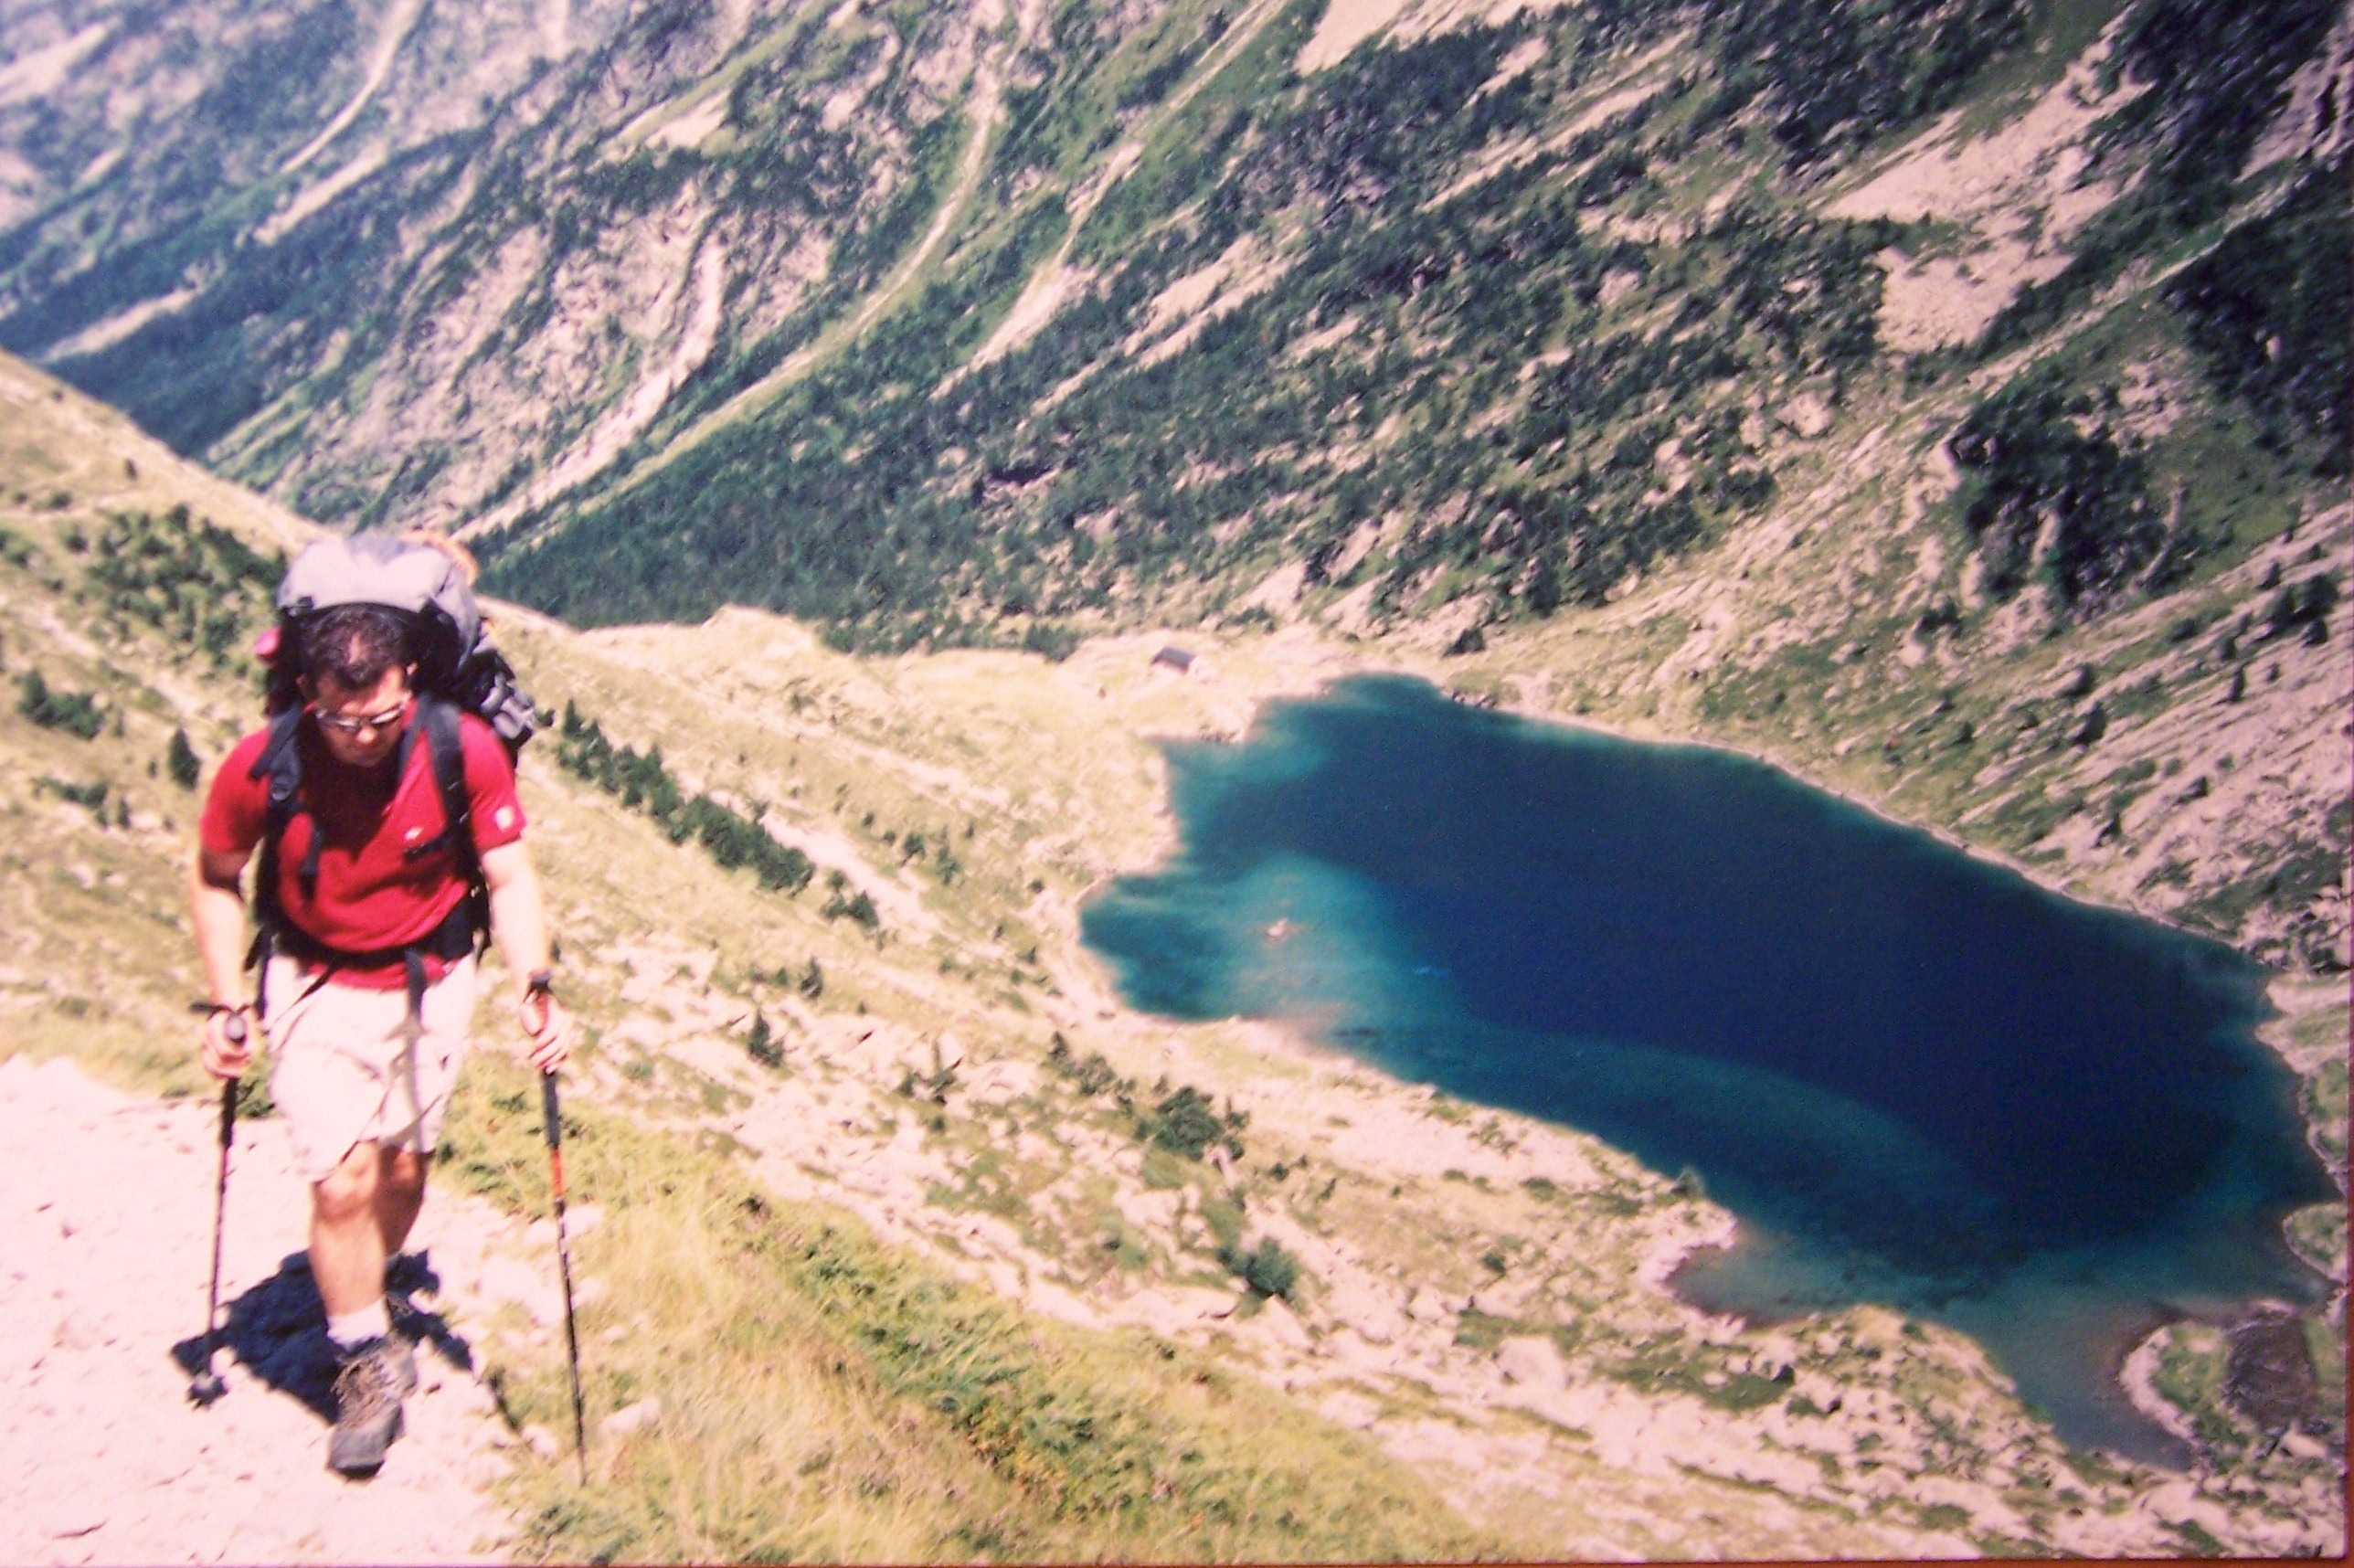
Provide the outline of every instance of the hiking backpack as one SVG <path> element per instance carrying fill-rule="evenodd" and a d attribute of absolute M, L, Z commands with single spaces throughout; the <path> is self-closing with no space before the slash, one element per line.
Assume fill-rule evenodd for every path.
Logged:
<path fill-rule="evenodd" d="M 275 592 L 278 620 L 263 654 L 271 665 L 269 708 L 272 715 L 301 705 L 298 662 L 302 630 L 307 622 L 327 610 L 356 603 L 380 606 L 402 612 L 411 622 L 416 690 L 474 713 L 490 724 L 514 758 L 537 728 L 534 705 L 516 684 L 514 671 L 492 642 L 472 591 L 471 564 L 456 545 L 438 542 L 439 535 L 365 533 L 316 539 L 297 554 Z"/>
<path fill-rule="evenodd" d="M 268 689 L 269 735 L 249 777 L 270 781 L 256 893 L 257 937 L 248 962 L 260 965 L 274 946 L 320 959 L 330 967 L 373 966 L 399 958 L 407 969 L 412 1012 L 422 995 L 424 955 L 452 960 L 480 948 L 489 931 L 487 886 L 473 845 L 459 726 L 461 713 L 472 713 L 489 724 L 514 758 L 537 728 L 535 709 L 489 637 L 472 588 L 471 563 L 459 547 L 433 535 L 364 533 L 315 539 L 296 556 L 275 592 L 278 620 L 256 647 L 270 668 Z M 398 748 L 395 778 L 404 776 L 420 736 L 427 745 L 446 821 L 441 834 L 403 850 L 408 859 L 418 860 L 447 845 L 456 855 L 469 892 L 441 928 L 408 947 L 378 954 L 344 954 L 327 950 L 288 922 L 279 897 L 279 845 L 302 800 L 300 653 L 306 626 L 327 610 L 357 603 L 391 609 L 408 620 L 417 705 Z M 297 876 L 307 898 L 314 895 L 323 838 L 315 832 Z"/>

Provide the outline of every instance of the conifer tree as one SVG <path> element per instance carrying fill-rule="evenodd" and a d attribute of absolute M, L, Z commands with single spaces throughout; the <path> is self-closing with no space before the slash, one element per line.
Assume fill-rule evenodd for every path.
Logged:
<path fill-rule="evenodd" d="M 190 742 L 184 728 L 175 728 L 171 739 L 167 755 L 167 766 L 173 781 L 185 790 L 194 790 L 198 781 L 201 770 L 200 761 Z"/>

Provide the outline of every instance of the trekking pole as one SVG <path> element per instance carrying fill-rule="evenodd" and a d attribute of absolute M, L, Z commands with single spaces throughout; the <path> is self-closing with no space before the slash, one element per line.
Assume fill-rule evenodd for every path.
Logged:
<path fill-rule="evenodd" d="M 561 1137 L 557 1083 L 553 1069 L 543 1073 L 542 1083 L 546 1136 L 550 1154 L 554 1213 L 560 1275 L 564 1297 L 566 1330 L 576 1437 L 576 1454 L 583 1487 L 588 1484 L 585 1451 L 585 1414 L 581 1389 L 574 1296 L 566 1229 L 566 1199 L 561 1152 Z"/>
<path fill-rule="evenodd" d="M 202 1339 L 204 1366 L 191 1382 L 187 1395 L 197 1407 L 207 1407 L 225 1395 L 227 1385 L 216 1371 L 217 1295 L 222 1251 L 226 1192 L 239 1081 L 232 1077 L 222 1084 L 219 1122 L 216 1206 L 206 1325 Z M 241 1044 L 249 1035 L 243 1012 L 230 1012 L 223 1026 L 227 1039 Z"/>

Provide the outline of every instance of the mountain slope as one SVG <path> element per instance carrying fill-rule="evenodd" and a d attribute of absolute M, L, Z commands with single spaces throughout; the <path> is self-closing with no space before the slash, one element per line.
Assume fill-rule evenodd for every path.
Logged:
<path fill-rule="evenodd" d="M 1683 1308 L 1657 1284 L 1681 1252 L 1723 1232 L 1722 1212 L 1590 1139 L 1383 1081 L 1253 1024 L 1173 1025 L 1121 1010 L 1077 943 L 1076 900 L 1108 872 L 1146 863 L 1166 843 L 1155 734 L 1235 731 L 1264 697 L 1367 666 L 1363 655 L 1299 633 L 1219 641 L 1214 681 L 1154 671 L 1155 637 L 1095 641 L 1058 665 L 1003 652 L 854 660 L 763 614 L 582 634 L 507 609 L 500 634 L 559 721 L 525 756 L 525 784 L 573 995 L 592 1032 L 572 1086 L 579 1189 L 608 1218 L 583 1244 L 593 1417 L 654 1394 L 666 1414 L 643 1437 L 611 1444 L 596 1506 L 530 1459 L 510 1484 L 529 1540 L 549 1553 L 734 1555 L 775 1549 L 769 1503 L 836 1520 L 796 1554 L 968 1555 L 983 1537 L 1055 1554 L 1253 1555 L 1513 1552 L 1911 1554 L 1988 1550 L 2328 1549 L 2336 1460 L 2306 1436 L 2269 1446 L 2220 1390 L 2230 1349 L 2213 1328 L 2183 1324 L 2150 1342 L 2157 1385 L 2195 1412 L 2210 1468 L 2185 1479 L 2064 1447 L 1967 1340 L 1867 1307 L 1786 1328 L 1743 1328 Z M 31 372 L 4 365 L 12 472 L 0 655 L 62 703 L 93 693 L 91 736 L 15 707 L 0 716 L 16 847 L 0 883 L 21 936 L 1 980 L 10 1052 L 68 1053 L 145 1084 L 196 1090 L 179 1005 L 192 984 L 176 868 L 194 798 L 172 779 L 172 729 L 217 757 L 250 713 L 237 660 L 256 601 L 217 585 L 266 580 L 292 529 Z M 516 1072 L 486 1047 L 453 1127 L 449 1177 L 532 1212 L 535 1124 Z M 482 1342 L 517 1420 L 564 1421 L 562 1367 L 547 1334 L 516 1327 Z M 1053 1423 L 1000 1429 L 957 1371 L 970 1353 L 1112 1435 L 1078 1443 Z M 2278 1038 L 2326 1105 L 2342 991 L 2278 990 L 2296 1015 Z M 823 1398 L 863 1436 L 840 1489 L 796 1403 Z M 1121 1465 L 1165 1466 L 1185 1446 L 1221 1457 L 1141 1499 L 1119 1491 Z M 970 1499 L 919 1520 L 854 1501 L 871 1485 Z M 1278 1472 L 1225 1446 L 1227 1420 L 1283 1426 Z M 177 618 L 188 605 L 234 612 L 218 664 Z M 824 1337 L 737 1315 L 770 1298 L 804 1303 Z M 1478 1535 L 1421 1503 L 1401 1464 L 1468 1511 Z M 1253 1258 L 1289 1261 L 1262 1297 L 1235 1274 Z M 737 1354 L 806 1367 L 801 1382 L 750 1377 Z M 2296 1234 L 2328 1263 L 2329 1212 L 2317 1209 Z M 779 858 L 747 861 L 734 823 L 755 824 Z M 217 508 L 226 531 L 169 511 L 189 498 Z M 160 594 L 190 566 L 217 586 Z"/>
<path fill-rule="evenodd" d="M 1980 842 L 2306 969 L 2346 963 L 2347 789 L 2327 754 L 2331 687 L 2288 674 L 2296 715 L 2253 726 L 2310 760 L 2260 784 L 2176 747 L 2196 832 L 2104 742 L 2022 765 L 2018 731 L 2043 739 L 2145 714 L 2207 741 L 2210 675 L 2275 711 L 2272 652 L 2326 629 L 2343 578 L 2327 550 L 2348 451 L 2345 154 L 2354 25 L 2327 5 L 1923 3 L 1876 8 L 1608 6 L 1479 20 L 1442 6 L 1172 5 L 875 12 L 678 4 L 654 12 L 182 9 L 162 32 L 130 11 L 12 11 L 0 137 L 20 165 L 0 256 L 0 343 L 27 349 L 222 468 L 328 520 L 466 522 L 503 591 L 579 622 L 699 618 L 729 602 L 814 619 L 840 647 L 1068 646 L 1087 632 L 1167 622 L 1263 629 L 1304 619 L 1341 636 L 1456 652 L 1672 620 L 1638 591 L 1664 570 L 1723 584 L 1707 637 L 1677 632 L 1677 694 L 1574 693 L 1561 707 L 1762 746 Z M 1972 738 L 1932 757 L 1891 736 L 1945 705 Z M 260 118 L 228 113 L 262 74 L 292 70 L 307 93 Z M 1914 760 L 1875 776 L 1832 765 L 1861 747 Z M 1768 540 L 1811 541 L 1761 573 Z"/>

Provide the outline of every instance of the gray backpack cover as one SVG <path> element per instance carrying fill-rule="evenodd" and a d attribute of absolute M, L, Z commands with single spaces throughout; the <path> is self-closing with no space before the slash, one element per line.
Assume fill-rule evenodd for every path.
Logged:
<path fill-rule="evenodd" d="M 296 556 L 276 590 L 281 663 L 292 665 L 303 623 L 325 610 L 354 604 L 383 605 L 412 619 L 419 691 L 446 699 L 490 723 L 513 756 L 537 728 L 535 706 L 516 684 L 514 672 L 488 637 L 468 576 L 453 556 L 429 544 L 381 532 L 316 538 Z"/>

